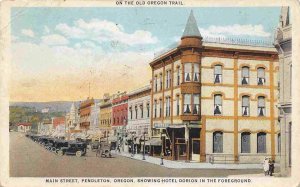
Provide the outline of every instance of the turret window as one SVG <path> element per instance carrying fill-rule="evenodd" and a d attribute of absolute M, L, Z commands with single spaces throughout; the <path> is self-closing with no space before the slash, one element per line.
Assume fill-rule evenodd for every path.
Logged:
<path fill-rule="evenodd" d="M 185 82 L 191 82 L 192 80 L 192 63 L 185 63 L 184 66 L 184 73 L 185 71 L 184 75 L 185 77 L 184 78 Z"/>
<path fill-rule="evenodd" d="M 200 64 L 194 63 L 194 77 L 193 75 L 194 79 L 195 82 L 199 82 L 200 80 L 200 72 L 199 65 Z"/>
<path fill-rule="evenodd" d="M 191 94 L 184 94 L 184 113 L 186 114 L 190 114 L 191 112 Z"/>

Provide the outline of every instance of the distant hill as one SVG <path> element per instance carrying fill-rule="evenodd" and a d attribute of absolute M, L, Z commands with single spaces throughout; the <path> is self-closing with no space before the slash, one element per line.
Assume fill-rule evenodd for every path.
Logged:
<path fill-rule="evenodd" d="M 34 108 L 39 112 L 43 109 L 48 108 L 50 109 L 49 112 L 69 112 L 70 109 L 73 102 L 75 102 L 75 104 L 77 107 L 78 109 L 80 101 L 54 101 L 52 102 L 10 102 L 10 106 L 14 106 L 25 107 Z M 98 102 L 101 100 L 99 99 L 95 99 L 96 102 Z"/>

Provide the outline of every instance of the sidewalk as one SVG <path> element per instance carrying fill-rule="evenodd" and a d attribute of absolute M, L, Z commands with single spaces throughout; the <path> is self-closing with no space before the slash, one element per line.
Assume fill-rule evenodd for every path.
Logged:
<path fill-rule="evenodd" d="M 137 160 L 154 164 L 169 168 L 177 168 L 177 169 L 181 168 L 200 169 L 261 169 L 262 171 L 262 164 L 217 164 L 205 163 L 193 162 L 177 161 L 165 160 L 164 158 L 163 163 L 165 165 L 160 165 L 162 159 L 154 157 L 145 155 L 145 160 L 142 160 L 143 157 L 142 154 L 135 154 L 132 158 L 130 153 L 123 153 L 125 152 L 118 153 L 116 152 L 115 154 Z"/>

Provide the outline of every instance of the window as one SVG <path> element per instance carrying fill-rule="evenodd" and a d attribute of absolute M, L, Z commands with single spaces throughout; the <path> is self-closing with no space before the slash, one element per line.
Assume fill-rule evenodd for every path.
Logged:
<path fill-rule="evenodd" d="M 179 96 L 180 95 L 176 96 L 176 113 L 178 117 L 180 113 L 180 105 Z"/>
<path fill-rule="evenodd" d="M 195 63 L 194 64 L 194 76 L 193 77 L 195 82 L 199 82 L 200 80 L 200 73 L 199 64 Z"/>
<path fill-rule="evenodd" d="M 266 133 L 262 132 L 261 132 L 257 134 L 257 153 L 266 153 Z"/>
<path fill-rule="evenodd" d="M 242 67 L 242 85 L 245 85 L 249 84 L 249 67 Z"/>
<path fill-rule="evenodd" d="M 166 97 L 166 106 L 165 110 L 166 108 L 166 112 L 165 116 L 170 116 L 170 97 Z"/>
<path fill-rule="evenodd" d="M 177 86 L 179 86 L 180 82 L 180 67 L 178 67 L 177 70 Z"/>
<path fill-rule="evenodd" d="M 162 100 L 160 98 L 159 105 L 160 108 L 159 109 L 159 117 L 162 117 Z"/>
<path fill-rule="evenodd" d="M 215 95 L 214 98 L 214 115 L 221 115 L 222 113 L 222 95 L 218 94 L 219 95 Z"/>
<path fill-rule="evenodd" d="M 200 109 L 199 111 L 200 105 L 200 94 L 193 94 L 193 114 L 200 114 Z"/>
<path fill-rule="evenodd" d="M 222 81 L 222 66 L 221 65 L 217 65 L 215 66 L 214 67 L 214 83 L 221 83 Z"/>
<path fill-rule="evenodd" d="M 150 114 L 150 105 L 151 104 L 147 103 L 147 118 L 149 118 Z"/>
<path fill-rule="evenodd" d="M 158 90 L 158 87 L 157 76 L 155 76 L 155 92 L 159 91 Z"/>
<path fill-rule="evenodd" d="M 213 135 L 213 153 L 222 153 L 223 151 L 223 133 L 221 132 L 214 132 Z"/>
<path fill-rule="evenodd" d="M 259 96 L 258 99 L 258 116 L 265 116 L 265 97 L 263 96 Z"/>
<path fill-rule="evenodd" d="M 241 133 L 241 153 L 250 153 L 250 133 L 248 132 L 245 132 Z"/>
<path fill-rule="evenodd" d="M 141 113 L 141 118 L 143 118 L 143 105 L 140 105 Z"/>
<path fill-rule="evenodd" d="M 163 86 L 162 78 L 162 74 L 160 74 L 160 90 L 162 90 Z"/>
<path fill-rule="evenodd" d="M 277 148 L 279 154 L 281 151 L 281 135 L 282 134 L 278 133 L 277 138 L 277 142 L 278 150 Z"/>
<path fill-rule="evenodd" d="M 157 118 L 157 100 L 155 100 L 154 103 L 154 108 L 153 106 L 154 110 L 154 118 Z"/>
<path fill-rule="evenodd" d="M 258 68 L 257 71 L 257 84 L 260 85 L 264 85 L 265 83 L 265 69 L 261 67 L 262 68 Z"/>
<path fill-rule="evenodd" d="M 169 88 L 169 81 L 170 73 L 169 75 L 170 71 L 166 71 L 166 79 L 165 77 L 166 85 L 166 89 Z"/>
<path fill-rule="evenodd" d="M 135 106 L 135 117 L 137 120 L 138 112 L 138 108 L 139 107 Z"/>
<path fill-rule="evenodd" d="M 185 74 L 184 72 L 185 77 L 185 79 L 184 77 L 185 82 L 189 82 L 193 79 L 191 79 L 192 71 L 192 63 L 185 63 L 184 66 L 184 70 Z"/>
<path fill-rule="evenodd" d="M 242 116 L 249 116 L 249 96 L 243 96 L 242 99 Z"/>
<path fill-rule="evenodd" d="M 190 114 L 191 112 L 191 94 L 184 94 L 184 113 L 186 114 Z"/>
<path fill-rule="evenodd" d="M 130 114 L 130 119 L 134 118 L 133 117 L 132 111 L 132 107 L 129 108 Z"/>

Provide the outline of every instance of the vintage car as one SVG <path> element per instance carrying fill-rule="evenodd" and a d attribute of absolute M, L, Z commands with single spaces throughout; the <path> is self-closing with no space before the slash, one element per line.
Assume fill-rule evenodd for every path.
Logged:
<path fill-rule="evenodd" d="M 87 144 L 84 142 L 72 141 L 68 141 L 68 146 L 66 147 L 61 147 L 57 152 L 57 154 L 61 156 L 64 155 L 76 155 L 78 157 L 84 156 L 86 154 Z"/>
<path fill-rule="evenodd" d="M 112 157 L 111 152 L 111 144 L 107 142 L 101 142 L 99 147 L 96 153 L 96 157 L 104 157 L 102 156 L 107 157 Z"/>
<path fill-rule="evenodd" d="M 47 138 L 47 140 L 44 145 L 47 150 L 52 151 L 52 149 L 54 145 L 54 142 L 57 140 L 54 138 L 49 138 L 51 137 Z"/>
<path fill-rule="evenodd" d="M 66 140 L 56 139 L 54 143 L 54 145 L 52 149 L 53 152 L 55 152 L 60 155 L 63 154 L 63 151 L 60 151 L 64 148 L 68 148 L 69 143 L 67 142 L 70 142 Z"/>

